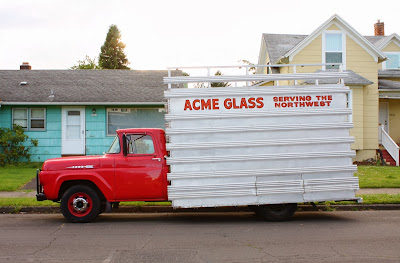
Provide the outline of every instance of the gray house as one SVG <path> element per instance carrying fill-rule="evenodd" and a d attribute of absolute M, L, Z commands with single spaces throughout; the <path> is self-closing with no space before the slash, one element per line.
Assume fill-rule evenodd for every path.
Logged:
<path fill-rule="evenodd" d="M 164 90 L 168 89 L 163 83 L 163 77 L 167 76 L 167 71 L 157 70 L 18 70 L 0 70 L 0 127 L 11 128 L 13 124 L 18 124 L 25 128 L 26 133 L 30 138 L 38 140 L 38 146 L 31 151 L 33 161 L 43 161 L 49 158 L 59 157 L 67 155 L 94 155 L 101 154 L 107 150 L 112 141 L 117 129 L 126 128 L 165 128 L 164 113 Z M 179 71 L 174 71 L 173 75 L 182 73 Z"/>

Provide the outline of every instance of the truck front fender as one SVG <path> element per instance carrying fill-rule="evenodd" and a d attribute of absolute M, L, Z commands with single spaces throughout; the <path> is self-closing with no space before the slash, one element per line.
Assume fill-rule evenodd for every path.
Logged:
<path fill-rule="evenodd" d="M 96 174 L 82 172 L 82 171 L 78 172 L 74 172 L 66 174 L 65 173 L 58 175 L 54 182 L 55 182 L 53 189 L 45 189 L 45 193 L 48 200 L 59 200 L 64 192 L 70 187 L 74 185 L 81 184 L 85 184 L 93 187 L 94 184 L 95 188 L 96 186 L 98 191 L 103 195 L 106 200 L 114 200 L 113 185 L 113 176 L 109 178 L 105 178 L 104 176 L 100 176 Z"/>

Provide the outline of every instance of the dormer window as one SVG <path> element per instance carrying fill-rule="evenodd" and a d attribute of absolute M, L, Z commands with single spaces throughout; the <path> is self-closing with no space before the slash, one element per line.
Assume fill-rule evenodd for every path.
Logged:
<path fill-rule="evenodd" d="M 336 32 L 332 33 L 328 32 L 324 34 L 323 41 L 323 63 L 343 63 L 344 65 L 344 52 L 345 40 L 344 42 L 345 37 L 341 32 L 337 33 Z M 337 65 L 326 65 L 325 69 L 337 69 L 340 67 Z"/>
<path fill-rule="evenodd" d="M 386 69 L 400 69 L 400 52 L 385 52 L 385 55 L 389 58 L 385 62 L 384 64 Z"/>

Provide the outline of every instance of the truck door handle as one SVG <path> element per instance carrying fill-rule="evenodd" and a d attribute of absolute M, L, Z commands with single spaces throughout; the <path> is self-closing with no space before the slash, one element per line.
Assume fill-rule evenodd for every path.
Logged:
<path fill-rule="evenodd" d="M 152 158 L 152 160 L 157 161 L 161 161 L 161 158 Z"/>

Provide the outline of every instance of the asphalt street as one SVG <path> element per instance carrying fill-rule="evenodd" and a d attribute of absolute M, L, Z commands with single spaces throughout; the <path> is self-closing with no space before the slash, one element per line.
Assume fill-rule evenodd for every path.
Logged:
<path fill-rule="evenodd" d="M 352 262 L 400 262 L 400 210 L 392 211 L 317 212 L 297 212 L 292 221 L 272 223 L 260 220 L 251 213 L 178 213 L 146 214 L 102 214 L 94 223 L 84 224 L 67 224 L 61 214 L 0 214 L 0 262 L 167 262 Z"/>

